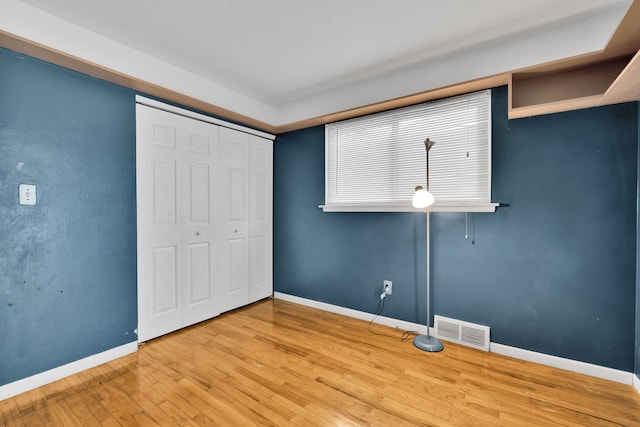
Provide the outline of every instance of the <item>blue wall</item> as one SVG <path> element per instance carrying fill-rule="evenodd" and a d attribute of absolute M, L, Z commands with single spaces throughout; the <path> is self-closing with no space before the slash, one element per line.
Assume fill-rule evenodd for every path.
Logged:
<path fill-rule="evenodd" d="M 0 385 L 20 379 L 135 340 L 134 330 L 137 324 L 136 277 L 135 149 L 135 118 L 134 95 L 132 91 L 0 48 Z M 18 206 L 18 187 L 20 183 L 37 184 L 38 205 L 34 206 Z"/>
<path fill-rule="evenodd" d="M 637 220 L 638 219 L 636 231 L 637 235 L 636 254 L 636 307 L 635 338 L 635 374 L 640 378 L 640 210 L 638 210 L 637 215 L 638 215 Z M 640 103 L 638 103 L 638 145 L 639 149 L 638 164 L 638 170 L 640 171 Z M 638 182 L 637 187 L 638 195 L 637 206 L 640 206 L 640 173 L 638 175 Z"/>
<path fill-rule="evenodd" d="M 433 213 L 432 218 L 432 267 L 433 313 L 491 326 L 493 342 L 629 371 L 634 369 L 636 269 L 636 191 L 638 132 L 638 104 L 634 103 L 507 121 L 507 92 L 505 87 L 493 90 L 493 200 L 506 204 L 493 214 Z M 424 215 L 411 213 L 324 213 L 316 206 L 324 202 L 324 128 L 316 127 L 279 135 L 275 144 L 274 209 L 274 282 L 276 291 L 367 312 L 376 310 L 383 279 L 394 280 L 394 294 L 386 301 L 385 316 L 421 323 L 426 323 Z"/>
<path fill-rule="evenodd" d="M 433 214 L 433 304 L 436 313 L 492 326 L 492 341 L 626 370 L 633 370 L 635 341 L 635 372 L 640 374 L 640 272 L 636 281 L 636 204 L 637 148 L 640 143 L 638 103 L 627 104 L 512 121 L 506 121 L 506 89 L 495 91 L 493 128 L 494 136 L 493 199 L 509 205 L 492 214 L 471 214 L 468 218 L 469 239 L 465 239 L 465 214 Z M 0 48 L 0 320 L 0 385 L 136 340 L 136 328 L 135 129 L 134 92 Z M 279 135 L 275 147 L 275 290 L 368 312 L 376 309 L 383 279 L 394 280 L 394 294 L 387 301 L 383 315 L 422 323 L 426 321 L 424 286 L 424 215 L 400 213 L 323 213 L 316 206 L 324 201 L 324 127 L 318 127 Z M 18 183 L 37 183 L 39 203 L 34 208 L 17 205 Z"/>

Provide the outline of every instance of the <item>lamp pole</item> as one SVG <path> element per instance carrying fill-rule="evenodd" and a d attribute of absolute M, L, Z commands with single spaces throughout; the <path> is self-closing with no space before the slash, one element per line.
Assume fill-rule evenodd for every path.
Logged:
<path fill-rule="evenodd" d="M 430 335 L 430 322 L 431 318 L 430 301 L 431 290 L 430 289 L 430 204 L 426 209 L 425 213 L 426 217 L 426 282 L 427 304 L 427 323 L 426 321 L 427 331 L 426 335 L 419 335 L 414 338 L 413 342 L 416 347 L 424 351 L 433 352 L 437 352 L 442 351 L 444 347 L 440 340 Z M 435 143 L 428 138 L 424 142 L 426 150 L 426 188 L 427 192 L 430 192 L 429 178 L 429 151 Z"/>

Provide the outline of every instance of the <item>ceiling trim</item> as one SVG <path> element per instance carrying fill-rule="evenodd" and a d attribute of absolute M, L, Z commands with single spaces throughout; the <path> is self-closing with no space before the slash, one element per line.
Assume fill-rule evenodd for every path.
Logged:
<path fill-rule="evenodd" d="M 281 133 L 344 120 L 352 118 L 403 107 L 477 91 L 507 85 L 509 81 L 509 73 L 504 73 L 492 76 L 419 93 L 343 111 L 316 117 L 278 126 L 276 128 L 276 133 Z"/>
<path fill-rule="evenodd" d="M 155 97 L 212 115 L 216 116 L 270 133 L 275 133 L 275 126 L 198 99 L 160 86 L 95 63 L 5 31 L 0 30 L 0 46 L 17 52 L 100 79 L 132 89 L 141 93 Z"/>
<path fill-rule="evenodd" d="M 507 70 L 498 74 L 436 88 L 413 94 L 321 115 L 311 118 L 275 125 L 196 98 L 96 63 L 4 30 L 0 30 L 0 46 L 79 72 L 135 90 L 142 94 L 162 99 L 194 110 L 248 126 L 269 133 L 276 134 L 318 125 L 446 97 L 508 84 L 510 89 L 510 118 L 583 108 L 608 102 L 625 102 L 629 96 L 638 96 L 640 82 L 636 83 L 632 77 L 640 67 L 637 53 L 640 46 L 640 0 L 634 0 L 606 49 L 600 52 L 573 57 L 514 71 Z M 513 109 L 511 104 L 515 83 L 532 85 L 525 81 L 533 77 L 541 82 L 557 80 L 554 75 L 560 73 L 567 75 L 576 70 L 581 71 L 613 56 L 621 57 L 623 54 L 628 59 L 635 56 L 616 80 L 616 84 L 608 88 L 606 97 L 600 96 L 597 100 L 590 95 L 579 99 L 567 99 L 546 103 L 534 103 L 521 109 Z"/>
<path fill-rule="evenodd" d="M 0 30 L 0 46 L 56 65 L 135 90 L 141 93 L 155 97 L 212 115 L 248 126 L 272 134 L 276 134 L 337 121 L 378 112 L 485 89 L 508 84 L 508 73 L 501 74 L 393 99 L 339 112 L 333 113 L 278 126 L 272 125 L 212 104 L 200 100 L 100 65 L 2 30 Z"/>

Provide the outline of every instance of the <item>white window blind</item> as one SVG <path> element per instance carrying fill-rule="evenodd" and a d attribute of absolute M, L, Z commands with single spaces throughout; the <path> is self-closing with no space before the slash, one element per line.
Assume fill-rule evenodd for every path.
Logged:
<path fill-rule="evenodd" d="M 491 90 L 479 92 L 394 110 L 326 125 L 326 203 L 323 207 L 325 211 L 412 211 L 411 200 L 416 185 L 426 186 L 426 153 L 424 141 L 427 137 L 436 143 L 429 152 L 430 189 L 436 200 L 431 211 L 494 211 L 496 204 L 491 204 Z"/>

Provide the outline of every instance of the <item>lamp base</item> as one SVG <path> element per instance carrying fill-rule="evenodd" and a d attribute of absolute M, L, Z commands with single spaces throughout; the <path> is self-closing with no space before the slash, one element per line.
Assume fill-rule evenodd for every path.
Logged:
<path fill-rule="evenodd" d="M 443 351 L 444 347 L 440 340 L 436 337 L 423 335 L 419 335 L 414 338 L 413 343 L 415 347 L 424 351 L 431 352 L 438 352 Z"/>

